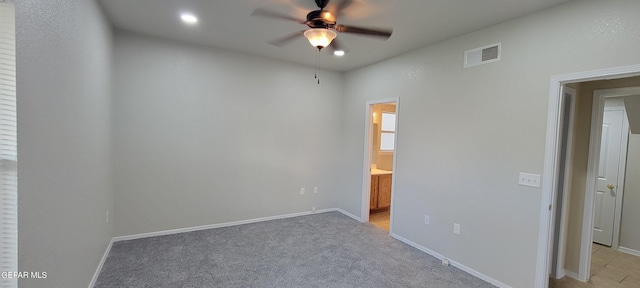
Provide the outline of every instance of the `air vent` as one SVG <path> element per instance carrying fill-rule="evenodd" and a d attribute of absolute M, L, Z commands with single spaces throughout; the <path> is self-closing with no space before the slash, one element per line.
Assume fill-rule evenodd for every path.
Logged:
<path fill-rule="evenodd" d="M 490 45 L 470 50 L 465 52 L 464 67 L 470 67 L 478 65 L 483 64 L 499 61 L 501 58 L 501 43 L 498 43 Z"/>

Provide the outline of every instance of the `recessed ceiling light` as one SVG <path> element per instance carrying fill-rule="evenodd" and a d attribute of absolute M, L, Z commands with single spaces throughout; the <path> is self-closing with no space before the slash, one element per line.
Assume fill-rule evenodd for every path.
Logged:
<path fill-rule="evenodd" d="M 334 55 L 337 56 L 343 56 L 345 55 L 345 51 L 341 50 L 336 50 L 335 52 L 334 50 Z"/>
<path fill-rule="evenodd" d="M 190 24 L 192 25 L 197 23 L 198 22 L 198 18 L 194 15 L 189 13 L 182 13 L 180 16 L 181 20 L 185 23 Z"/>

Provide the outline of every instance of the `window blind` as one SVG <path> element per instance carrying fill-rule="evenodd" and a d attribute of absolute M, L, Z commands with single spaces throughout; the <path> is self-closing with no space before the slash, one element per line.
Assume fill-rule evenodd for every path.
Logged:
<path fill-rule="evenodd" d="M 15 5 L 12 1 L 0 0 L 0 272 L 17 272 L 17 148 L 16 91 L 15 23 Z M 17 278 L 0 277 L 0 288 L 17 288 Z"/>

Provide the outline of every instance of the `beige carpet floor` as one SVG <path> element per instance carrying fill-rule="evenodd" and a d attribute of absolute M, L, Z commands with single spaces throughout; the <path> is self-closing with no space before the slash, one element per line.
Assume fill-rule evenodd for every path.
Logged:
<path fill-rule="evenodd" d="M 337 287 L 341 288 L 440 287 L 484 288 L 494 286 L 452 266 L 443 266 L 439 260 L 393 238 L 386 232 L 366 223 L 361 223 L 337 212 L 329 212 L 278 220 L 155 237 L 115 242 L 97 280 L 95 288 L 116 287 L 215 287 L 234 288 L 267 287 L 280 288 L 309 287 L 326 288 Z"/>

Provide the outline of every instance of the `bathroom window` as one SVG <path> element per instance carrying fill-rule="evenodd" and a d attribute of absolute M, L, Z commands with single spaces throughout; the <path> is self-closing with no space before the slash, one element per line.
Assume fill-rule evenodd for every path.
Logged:
<path fill-rule="evenodd" d="M 382 112 L 381 125 L 380 148 L 380 152 L 393 152 L 394 150 L 395 129 L 396 123 L 396 115 L 393 113 L 388 113 Z"/>

